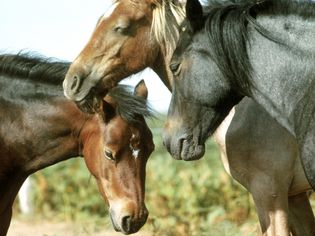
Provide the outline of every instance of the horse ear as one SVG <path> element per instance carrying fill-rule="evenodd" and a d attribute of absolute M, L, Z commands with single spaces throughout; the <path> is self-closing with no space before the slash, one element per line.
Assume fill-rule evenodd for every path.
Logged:
<path fill-rule="evenodd" d="M 107 123 L 116 115 L 116 111 L 112 104 L 105 100 L 106 96 L 103 100 L 102 108 L 103 108 L 104 119 L 105 123 Z"/>
<path fill-rule="evenodd" d="M 136 86 L 134 92 L 135 95 L 143 98 L 147 99 L 148 95 L 148 91 L 144 80 L 141 80 Z"/>
<path fill-rule="evenodd" d="M 197 0 L 187 0 L 186 5 L 186 16 L 188 20 L 191 24 L 194 30 L 195 31 L 199 30 L 202 26 L 203 18 L 203 12 L 202 7 L 199 1 Z"/>

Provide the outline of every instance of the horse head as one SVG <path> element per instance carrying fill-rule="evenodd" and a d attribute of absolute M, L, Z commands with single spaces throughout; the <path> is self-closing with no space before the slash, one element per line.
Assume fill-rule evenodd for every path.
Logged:
<path fill-rule="evenodd" d="M 171 44 L 175 47 L 177 36 L 178 23 L 183 17 L 182 9 L 177 0 L 162 1 L 164 0 L 119 0 L 114 2 L 110 9 L 100 18 L 90 40 L 71 65 L 66 76 L 63 84 L 65 96 L 74 101 L 81 101 L 88 97 L 89 93 L 101 95 L 106 94 L 108 90 L 116 86 L 119 81 L 148 67 L 150 67 L 158 73 L 167 76 L 164 55 Z M 163 81 L 170 90 L 171 85 L 169 80 L 166 77 Z"/>
<path fill-rule="evenodd" d="M 116 230 L 126 234 L 137 232 L 145 223 L 148 216 L 148 212 L 144 202 L 145 192 L 145 169 L 148 158 L 154 149 L 152 135 L 145 121 L 143 116 L 148 114 L 146 109 L 145 100 L 147 92 L 144 83 L 140 82 L 136 88 L 135 92 L 137 96 L 133 98 L 124 91 L 113 91 L 104 97 L 103 102 L 99 111 L 93 115 L 91 119 L 87 121 L 83 128 L 82 132 L 83 153 L 87 167 L 95 178 L 103 198 L 108 202 L 110 209 L 110 215 L 113 225 Z M 124 101 L 129 101 L 129 103 L 123 105 Z M 95 121 L 99 124 L 95 126 Z M 118 90 L 122 88 L 117 87 Z"/>
<path fill-rule="evenodd" d="M 73 100 L 79 101 L 85 98 L 91 88 L 96 87 L 104 93 L 109 89 L 117 85 L 120 79 L 124 78 L 145 68 L 147 63 L 151 64 L 153 63 L 158 50 L 153 37 L 150 41 L 146 39 L 150 34 L 152 14 L 152 7 L 150 1 L 142 1 L 120 0 L 114 2 L 111 7 L 99 20 L 89 42 L 71 65 L 64 82 L 64 90 L 67 97 Z M 130 58 L 130 55 L 137 55 Z"/>
<path fill-rule="evenodd" d="M 169 108 L 167 121 L 164 132 L 164 144 L 168 150 L 175 159 L 193 160 L 201 158 L 204 154 L 205 150 L 205 141 L 215 130 L 223 120 L 233 106 L 240 101 L 241 96 L 233 91 L 231 84 L 226 80 L 217 64 L 213 59 L 213 49 L 209 47 L 208 34 L 204 28 L 205 21 L 201 5 L 197 0 L 187 1 L 186 8 L 187 19 L 183 22 L 179 28 L 180 34 L 179 39 L 170 64 L 170 68 L 174 77 L 173 82 L 171 103 Z"/>

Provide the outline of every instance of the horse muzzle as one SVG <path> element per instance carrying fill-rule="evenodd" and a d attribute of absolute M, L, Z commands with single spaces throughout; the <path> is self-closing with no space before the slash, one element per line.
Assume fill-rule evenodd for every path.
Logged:
<path fill-rule="evenodd" d="M 194 142 L 193 139 L 187 137 L 187 136 L 183 135 L 179 137 L 171 136 L 164 134 L 163 139 L 163 144 L 174 159 L 179 160 L 191 161 L 196 160 L 202 158 L 205 152 L 205 145 L 203 144 L 199 144 Z"/>
<path fill-rule="evenodd" d="M 138 216 L 133 215 L 135 214 L 121 213 L 121 214 L 111 209 L 110 212 L 110 217 L 112 224 L 114 228 L 117 232 L 120 232 L 126 235 L 132 234 L 138 232 L 144 224 L 145 224 L 149 214 L 147 208 L 144 206 Z"/>
<path fill-rule="evenodd" d="M 181 147 L 180 152 L 181 159 L 187 161 L 197 160 L 203 157 L 205 152 L 205 147 L 204 143 L 203 145 L 196 144 L 190 140 L 184 139 L 181 144 L 180 147 Z"/>

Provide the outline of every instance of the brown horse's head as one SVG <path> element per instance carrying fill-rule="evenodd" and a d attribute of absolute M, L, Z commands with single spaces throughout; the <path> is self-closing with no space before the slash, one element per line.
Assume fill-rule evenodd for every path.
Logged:
<path fill-rule="evenodd" d="M 177 39 L 177 30 L 178 22 L 183 16 L 181 9 L 178 5 L 177 0 L 116 0 L 108 11 L 100 18 L 89 42 L 71 65 L 67 74 L 63 85 L 65 96 L 72 100 L 79 101 L 83 100 L 90 92 L 93 87 L 94 93 L 101 94 L 105 94 L 107 90 L 117 85 L 119 81 L 128 76 L 138 72 L 148 67 L 158 70 L 165 66 L 164 53 L 170 45 L 175 45 L 175 36 Z M 170 81 L 164 81 L 166 85 L 170 88 Z M 165 48 L 160 48 L 162 44 Z"/>
<path fill-rule="evenodd" d="M 101 193 L 104 198 L 108 203 L 110 208 L 110 215 L 114 228 L 118 231 L 128 234 L 136 232 L 141 228 L 146 221 L 148 212 L 144 202 L 145 190 L 145 170 L 147 159 L 154 149 L 152 135 L 143 117 L 149 114 L 144 99 L 147 95 L 146 88 L 142 81 L 136 88 L 136 92 L 137 96 L 132 96 L 126 92 L 125 88 L 117 87 L 106 96 L 100 109 L 102 111 L 93 115 L 91 119 L 87 121 L 82 130 L 83 155 L 88 168 L 96 179 Z"/>

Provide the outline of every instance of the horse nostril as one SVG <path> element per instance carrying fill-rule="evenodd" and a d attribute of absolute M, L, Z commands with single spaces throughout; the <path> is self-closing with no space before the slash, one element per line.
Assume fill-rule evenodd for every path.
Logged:
<path fill-rule="evenodd" d="M 123 231 L 129 233 L 131 230 L 131 216 L 124 216 L 122 219 L 122 227 Z"/>
<path fill-rule="evenodd" d="M 171 145 L 169 138 L 165 133 L 163 136 L 163 140 L 162 138 L 163 142 L 163 145 L 169 152 L 170 148 L 170 143 Z"/>
<path fill-rule="evenodd" d="M 77 90 L 77 89 L 79 85 L 80 80 L 78 76 L 76 75 L 75 75 L 72 80 L 72 83 L 70 89 L 73 90 Z"/>
<path fill-rule="evenodd" d="M 143 218 L 146 220 L 149 214 L 149 211 L 145 208 L 143 211 Z"/>

